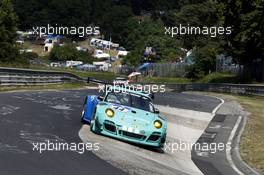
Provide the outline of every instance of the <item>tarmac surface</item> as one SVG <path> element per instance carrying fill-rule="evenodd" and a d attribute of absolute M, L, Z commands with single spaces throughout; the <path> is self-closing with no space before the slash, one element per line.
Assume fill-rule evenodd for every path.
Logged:
<path fill-rule="evenodd" d="M 204 170 L 191 161 L 192 158 L 190 150 L 173 152 L 168 149 L 164 151 L 146 148 L 97 135 L 90 132 L 88 125 L 82 125 L 80 122 L 80 116 L 85 95 L 96 94 L 96 90 L 90 90 L 47 91 L 0 93 L 0 175 L 52 175 L 63 174 L 67 175 L 76 174 L 131 174 L 203 174 Z M 179 143 L 181 140 L 187 143 L 195 143 L 203 133 L 207 126 L 214 116 L 211 112 L 222 102 L 215 98 L 201 95 L 167 92 L 169 93 L 156 94 L 154 102 L 160 110 L 162 115 L 168 119 L 169 125 L 167 143 Z M 100 150 L 85 151 L 83 154 L 76 151 L 44 151 L 41 153 L 37 150 L 35 150 L 34 143 L 38 143 L 47 142 L 48 139 L 50 142 L 77 143 L 91 143 L 94 149 L 95 143 L 99 143 Z"/>

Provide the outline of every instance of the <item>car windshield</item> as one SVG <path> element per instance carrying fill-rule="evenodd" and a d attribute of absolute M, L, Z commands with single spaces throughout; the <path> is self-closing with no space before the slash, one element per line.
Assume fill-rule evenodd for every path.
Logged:
<path fill-rule="evenodd" d="M 121 93 L 109 92 L 105 100 L 107 102 L 118 104 L 131 107 L 136 108 L 147 111 L 152 112 L 154 112 L 154 107 L 149 98 L 142 96 L 130 93 Z"/>

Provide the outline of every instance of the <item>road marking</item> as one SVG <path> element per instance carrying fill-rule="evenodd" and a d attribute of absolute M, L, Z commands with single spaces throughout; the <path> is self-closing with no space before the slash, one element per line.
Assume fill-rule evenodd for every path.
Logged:
<path fill-rule="evenodd" d="M 244 175 L 244 173 L 239 170 L 234 163 L 232 159 L 231 152 L 231 150 L 226 150 L 226 156 L 228 161 L 230 165 L 234 170 L 234 171 L 240 175 Z M 234 140 L 235 134 L 242 120 L 242 116 L 239 116 L 233 129 L 232 130 L 228 140 L 228 143 L 232 143 L 233 138 Z M 217 111 L 221 106 L 224 102 L 224 100 L 218 97 L 214 96 L 216 98 L 222 101 L 221 102 L 215 109 L 214 109 L 212 113 L 216 114 Z M 259 173 L 252 168 L 247 164 L 240 158 L 245 166 L 248 168 L 257 175 L 259 175 Z M 237 146 L 235 146 L 234 149 L 236 152 L 238 156 L 240 156 L 240 152 L 239 154 Z M 243 131 L 241 129 L 238 135 L 238 138 L 240 138 L 242 134 Z M 232 129 L 229 127 L 221 127 L 224 129 Z"/>
<path fill-rule="evenodd" d="M 232 159 L 231 153 L 231 149 L 226 149 L 226 156 L 228 161 L 230 165 L 234 170 L 235 171 L 240 175 L 244 175 L 244 173 L 243 173 L 237 168 Z M 243 117 L 239 116 L 233 129 L 232 130 L 228 140 L 228 143 L 232 143 L 233 140 L 235 136 L 237 130 L 242 119 L 242 118 Z"/>
<path fill-rule="evenodd" d="M 216 106 L 212 112 L 214 115 L 217 111 L 225 101 L 221 98 L 213 96 L 216 98 L 220 100 L 222 102 L 217 106 Z"/>
<path fill-rule="evenodd" d="M 216 126 L 211 126 L 208 128 L 213 129 L 217 129 L 221 128 L 221 125 L 214 125 Z"/>

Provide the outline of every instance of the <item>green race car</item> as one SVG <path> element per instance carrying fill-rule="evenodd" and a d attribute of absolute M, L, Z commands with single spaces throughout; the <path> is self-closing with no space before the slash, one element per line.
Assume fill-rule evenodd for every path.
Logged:
<path fill-rule="evenodd" d="M 152 103 L 152 98 L 147 94 L 142 91 L 131 89 L 120 90 L 120 87 L 112 86 L 108 87 L 103 96 L 96 96 L 94 95 L 86 97 L 82 114 L 82 122 L 89 122 L 91 130 L 95 133 L 104 135 L 112 137 L 118 139 L 139 144 L 146 145 L 154 147 L 163 147 L 166 137 L 167 125 L 167 121 L 159 115 L 159 111 L 156 109 Z"/>

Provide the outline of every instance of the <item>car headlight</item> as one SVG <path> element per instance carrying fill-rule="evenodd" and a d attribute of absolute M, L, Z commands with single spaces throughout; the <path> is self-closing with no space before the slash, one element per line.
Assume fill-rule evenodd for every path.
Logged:
<path fill-rule="evenodd" d="M 162 126 L 162 122 L 158 120 L 157 119 L 154 123 L 154 127 L 158 129 L 160 129 Z"/>
<path fill-rule="evenodd" d="M 114 111 L 111 109 L 109 108 L 105 110 L 106 115 L 111 118 L 114 117 Z"/>

